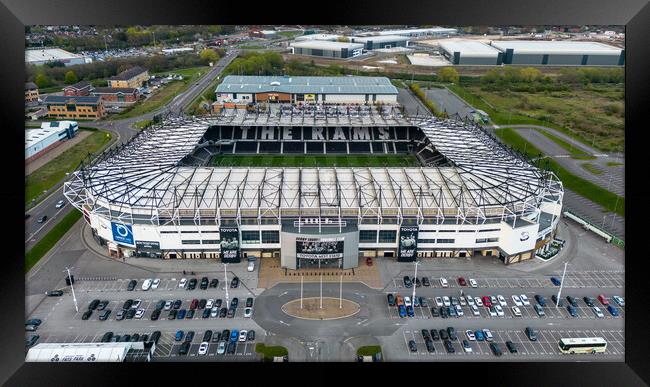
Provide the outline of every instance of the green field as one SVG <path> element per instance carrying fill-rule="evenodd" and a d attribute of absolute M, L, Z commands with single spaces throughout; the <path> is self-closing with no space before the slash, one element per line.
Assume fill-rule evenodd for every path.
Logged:
<path fill-rule="evenodd" d="M 214 166 L 258 167 L 405 167 L 420 166 L 415 156 L 409 155 L 388 155 L 384 154 L 380 155 L 283 155 L 218 155 L 212 161 Z"/>
<path fill-rule="evenodd" d="M 25 272 L 28 272 L 68 231 L 82 216 L 81 211 L 73 210 L 68 214 L 34 245 L 30 250 L 25 253 Z"/>
<path fill-rule="evenodd" d="M 26 183 L 25 188 L 26 192 L 25 199 L 26 204 L 37 198 L 45 191 L 54 186 L 66 177 L 66 173 L 73 172 L 78 166 L 81 161 L 85 159 L 89 154 L 95 154 L 101 151 L 112 142 L 113 137 L 110 132 L 100 131 L 94 131 L 92 134 L 73 146 L 30 174 L 26 176 Z"/>
<path fill-rule="evenodd" d="M 602 175 L 604 172 L 600 169 L 594 166 L 593 164 L 589 163 L 582 163 L 581 166 L 586 170 L 593 174 L 598 175 Z"/>

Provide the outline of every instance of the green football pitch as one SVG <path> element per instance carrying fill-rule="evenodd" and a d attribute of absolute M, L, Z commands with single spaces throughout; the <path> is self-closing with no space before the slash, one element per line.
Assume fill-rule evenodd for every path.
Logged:
<path fill-rule="evenodd" d="M 212 160 L 212 165 L 217 166 L 254 167 L 410 167 L 421 166 L 415 156 L 409 154 L 391 155 L 383 154 L 377 155 L 286 155 L 217 155 Z"/>

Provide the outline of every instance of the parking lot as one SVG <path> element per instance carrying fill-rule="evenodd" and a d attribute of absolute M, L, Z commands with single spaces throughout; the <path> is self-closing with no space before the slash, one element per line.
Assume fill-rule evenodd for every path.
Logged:
<path fill-rule="evenodd" d="M 624 275 L 624 271 L 579 271 L 577 272 L 567 272 L 564 280 L 564 284 L 563 288 L 624 288 L 625 284 Z M 562 278 L 562 272 L 544 277 L 540 276 L 532 277 L 488 277 L 482 278 L 478 277 L 474 278 L 478 284 L 478 288 L 558 288 L 549 281 L 551 276 Z M 404 288 L 402 277 L 407 274 L 412 277 L 412 273 L 403 272 L 398 276 L 394 277 L 392 281 L 392 286 L 396 289 Z M 447 277 L 449 288 L 457 288 L 472 289 L 468 287 L 461 287 L 456 280 L 458 276 L 462 276 L 462 273 L 457 276 Z M 439 281 L 439 277 L 434 276 L 430 278 L 432 288 L 443 288 Z M 468 280 L 470 277 L 464 277 Z"/>
<path fill-rule="evenodd" d="M 492 342 L 498 343 L 503 354 L 502 359 L 506 361 L 523 360 L 545 360 L 558 359 L 558 355 L 563 356 L 559 359 L 574 360 L 612 360 L 612 357 L 622 357 L 624 353 L 624 337 L 623 330 L 572 330 L 536 329 L 537 341 L 530 341 L 523 330 L 491 330 L 493 337 Z M 424 339 L 420 330 L 406 329 L 402 330 L 404 360 L 421 360 L 428 361 L 434 359 L 459 360 L 468 357 L 485 357 L 487 361 L 496 359 L 489 346 L 490 341 L 469 341 L 464 331 L 457 328 L 458 340 L 452 342 L 455 352 L 451 354 L 447 352 L 441 340 L 433 340 L 434 352 L 428 352 Z M 608 344 L 605 354 L 562 354 L 558 347 L 558 343 L 561 338 L 569 338 L 572 337 L 603 337 Z M 505 341 L 512 341 L 517 349 L 517 353 L 510 353 L 505 345 Z M 462 339 L 468 340 L 472 351 L 466 353 L 462 347 Z M 408 345 L 409 340 L 415 341 L 417 348 L 417 352 L 411 352 Z M 431 326 L 430 329 L 446 329 L 449 325 L 441 326 Z M 475 327 L 471 330 L 483 329 L 481 327 Z M 396 355 L 401 358 L 400 353 Z"/>

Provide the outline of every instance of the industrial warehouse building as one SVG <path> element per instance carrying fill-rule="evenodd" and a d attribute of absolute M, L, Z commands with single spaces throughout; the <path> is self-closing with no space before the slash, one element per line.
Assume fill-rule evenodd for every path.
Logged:
<path fill-rule="evenodd" d="M 47 63 L 60 62 L 67 66 L 90 63 L 92 62 L 92 58 L 74 54 L 59 48 L 35 48 L 25 50 L 25 63 L 29 65 L 43 65 Z"/>
<path fill-rule="evenodd" d="M 425 36 L 438 37 L 442 37 L 452 35 L 456 35 L 458 32 L 458 30 L 454 28 L 433 27 L 431 28 L 414 28 L 410 29 L 390 30 L 376 31 L 361 33 L 356 34 L 359 36 L 387 35 L 395 35 L 413 37 L 421 37 Z"/>
<path fill-rule="evenodd" d="M 216 89 L 216 104 L 245 104 L 253 102 L 281 102 L 302 103 L 306 102 L 323 103 L 353 103 L 357 104 L 372 103 L 382 103 L 393 104 L 397 102 L 397 90 L 386 77 L 370 77 L 348 76 L 343 77 L 279 76 L 246 76 L 228 75 Z"/>
<path fill-rule="evenodd" d="M 334 58 L 351 58 L 362 54 L 363 52 L 364 44 L 359 43 L 355 43 L 321 40 L 309 40 L 305 41 L 293 42 L 290 46 L 292 54 L 301 55 L 316 56 Z"/>
<path fill-rule="evenodd" d="M 310 34 L 308 35 L 303 35 L 295 37 L 294 39 L 296 42 L 303 41 L 317 40 L 326 41 L 336 41 L 342 35 L 332 34 Z"/>
<path fill-rule="evenodd" d="M 151 342 L 93 342 L 89 343 L 41 343 L 29 349 L 25 359 L 26 362 L 51 362 L 58 363 L 81 362 L 87 363 L 100 362 L 130 362 L 134 361 L 147 362 L 151 360 L 151 355 L 155 348 L 155 344 Z"/>
<path fill-rule="evenodd" d="M 458 65 L 496 65 L 501 64 L 502 53 L 497 49 L 481 42 L 473 40 L 446 40 L 439 43 L 441 54 L 453 64 Z"/>
<path fill-rule="evenodd" d="M 564 41 L 492 41 L 491 45 L 504 53 L 503 63 L 523 65 L 582 65 L 597 66 L 601 65 L 610 66 L 624 65 L 625 50 L 598 42 Z"/>
<path fill-rule="evenodd" d="M 25 158 L 26 162 L 33 161 L 47 152 L 61 144 L 65 140 L 73 137 L 78 130 L 78 126 L 77 122 L 71 121 L 54 121 L 50 122 L 43 122 L 40 129 L 26 129 L 25 138 Z"/>
<path fill-rule="evenodd" d="M 64 195 L 84 216 L 96 241 L 107 248 L 107 254 L 168 259 L 189 258 L 210 258 L 233 264 L 247 257 L 280 258 L 282 268 L 295 269 L 312 267 L 357 268 L 360 258 L 371 257 L 406 263 L 420 258 L 492 256 L 507 264 L 531 259 L 553 239 L 562 211 L 563 185 L 551 171 L 538 169 L 519 154 L 506 147 L 483 128 L 461 121 L 376 114 L 367 116 L 335 115 L 321 118 L 290 114 L 270 115 L 243 111 L 218 116 L 168 119 L 138 134 L 122 147 L 105 152 L 92 163 L 76 170 L 64 184 Z M 411 167 L 245 167 L 213 166 L 212 159 L 221 154 L 297 154 L 322 154 L 327 153 L 416 155 L 420 165 Z"/>
<path fill-rule="evenodd" d="M 365 48 L 365 49 L 369 50 L 391 48 L 396 47 L 407 47 L 410 39 L 407 37 L 396 35 L 380 35 L 378 36 L 368 36 L 350 37 L 350 41 L 354 43 L 363 43 Z"/>

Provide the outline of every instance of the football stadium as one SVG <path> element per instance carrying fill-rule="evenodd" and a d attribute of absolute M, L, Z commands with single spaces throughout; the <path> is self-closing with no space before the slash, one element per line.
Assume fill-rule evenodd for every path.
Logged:
<path fill-rule="evenodd" d="M 352 268 L 367 257 L 408 262 L 419 258 L 492 256 L 508 264 L 530 259 L 553 239 L 562 209 L 563 185 L 553 173 L 537 167 L 520 154 L 503 145 L 486 129 L 463 120 L 404 116 L 389 105 L 367 106 L 297 106 L 289 104 L 272 109 L 224 109 L 217 115 L 197 117 L 170 116 L 74 172 L 63 188 L 66 197 L 84 216 L 97 242 L 106 247 L 108 255 L 169 259 L 206 258 L 228 263 L 254 256 L 258 258 L 279 257 L 283 268 L 296 269 L 309 267 Z"/>

